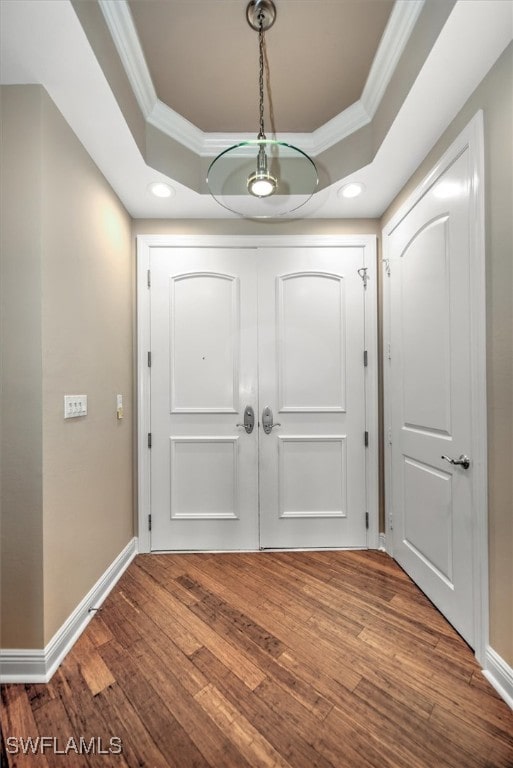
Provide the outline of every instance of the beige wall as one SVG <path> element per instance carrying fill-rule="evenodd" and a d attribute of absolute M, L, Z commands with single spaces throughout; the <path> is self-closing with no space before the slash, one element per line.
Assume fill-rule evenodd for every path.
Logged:
<path fill-rule="evenodd" d="M 44 101 L 44 139 L 43 172 L 46 184 L 43 199 L 44 238 L 42 286 L 43 396 L 43 464 L 45 644 L 133 536 L 132 459 L 132 263 L 130 255 L 130 218 L 112 190 L 48 97 Z M 63 420 L 63 396 L 65 392 L 88 394 L 88 415 L 85 419 Z M 116 419 L 116 393 L 124 398 L 124 420 Z"/>
<path fill-rule="evenodd" d="M 240 219 L 226 220 L 213 220 L 191 219 L 174 220 L 154 219 L 141 219 L 133 221 L 133 235 L 154 234 L 195 235 L 293 235 L 308 234 L 312 235 L 369 234 L 380 234 L 379 220 L 370 219 L 349 219 L 343 220 L 321 219 L 312 219 L 292 221 L 253 221 Z"/>
<path fill-rule="evenodd" d="M 5 394 L 10 427 L 4 436 L 12 460 L 3 462 L 2 488 L 12 489 L 4 495 L 2 540 L 9 555 L 3 562 L 2 619 L 4 647 L 43 647 L 133 536 L 132 453 L 132 268 L 129 215 L 42 88 L 24 86 L 3 88 L 3 124 L 12 127 L 6 149 L 13 172 L 2 175 L 2 198 L 11 209 L 12 223 L 7 220 L 8 209 L 3 210 L 2 264 L 11 265 L 8 291 L 10 311 L 3 331 L 21 361 L 3 378 L 12 384 Z M 63 394 L 88 394 L 88 417 L 63 420 Z M 30 368 L 30 414 L 25 414 L 21 390 L 25 368 Z M 13 198 L 13 184 L 31 187 L 31 207 L 19 193 Z M 116 420 L 116 393 L 124 394 L 125 419 Z M 27 618 L 24 597 L 31 591 L 36 608 Z M 31 344 L 19 334 L 29 317 Z M 39 503 L 27 504 L 28 488 Z M 35 149 L 28 157 L 26 146 L 30 141 Z M 17 429 L 20 415 L 25 429 Z M 27 486 L 16 483 L 19 474 Z M 20 240 L 26 246 L 20 255 Z M 27 548 L 26 539 L 35 543 Z"/>
<path fill-rule="evenodd" d="M 42 177 L 40 167 L 41 135 L 34 127 L 39 125 L 41 112 L 41 91 L 29 86 L 23 89 L 0 89 L 2 125 L 1 138 L 1 209 L 0 306 L 1 310 L 0 345 L 2 383 L 0 404 L 1 468 L 0 499 L 1 503 L 0 616 L 1 643 L 3 647 L 41 647 L 43 642 L 43 557 L 42 534 L 43 519 L 42 438 L 42 368 L 41 295 L 42 273 L 40 255 Z"/>
<path fill-rule="evenodd" d="M 488 443 L 490 596 L 490 645 L 509 665 L 513 666 L 513 476 L 512 468 L 513 446 L 513 72 L 513 44 L 510 45 L 445 132 L 405 187 L 383 216 L 382 224 L 386 223 L 479 109 L 484 111 L 485 152 L 487 342 Z"/>

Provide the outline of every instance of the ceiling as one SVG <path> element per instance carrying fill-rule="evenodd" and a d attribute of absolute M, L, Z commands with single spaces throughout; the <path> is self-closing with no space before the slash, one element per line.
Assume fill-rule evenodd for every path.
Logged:
<path fill-rule="evenodd" d="M 166 0 L 162 1 L 130 0 L 129 6 L 132 17 L 158 98 L 203 131 L 210 132 L 254 132 L 258 126 L 258 35 L 247 22 L 245 0 Z M 269 67 L 269 79 L 276 128 L 281 132 L 312 132 L 355 102 L 360 98 L 395 0 L 316 1 L 276 0 L 277 19 L 265 36 Z"/>
<path fill-rule="evenodd" d="M 41 83 L 134 218 L 234 218 L 204 193 L 204 165 L 237 138 L 253 137 L 258 127 L 257 36 L 245 20 L 246 0 L 50 0 L 0 0 L 0 73 L 3 84 Z M 323 177 L 322 188 L 301 211 L 306 218 L 379 217 L 513 37 L 513 2 L 509 0 L 321 0 L 276 0 L 277 20 L 266 36 L 274 119 L 279 138 L 290 141 L 314 156 Z M 350 179 L 364 182 L 364 194 L 352 200 L 341 200 L 337 190 Z M 166 200 L 155 199 L 149 191 L 150 183 L 162 179 L 173 186 L 174 196 Z"/>

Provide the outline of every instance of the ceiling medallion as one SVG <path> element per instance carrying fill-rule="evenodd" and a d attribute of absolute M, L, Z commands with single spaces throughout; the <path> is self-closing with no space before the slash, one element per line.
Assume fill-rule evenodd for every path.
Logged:
<path fill-rule="evenodd" d="M 250 0 L 246 10 L 246 17 L 249 25 L 258 32 L 259 40 L 259 131 L 256 140 L 239 142 L 220 153 L 212 162 L 207 173 L 207 185 L 212 196 L 220 205 L 233 212 L 248 218 L 275 218 L 289 214 L 297 210 L 310 200 L 317 188 L 319 180 L 315 163 L 306 153 L 290 144 L 266 137 L 264 122 L 264 58 L 265 32 L 273 25 L 276 18 L 276 9 L 272 0 Z"/>

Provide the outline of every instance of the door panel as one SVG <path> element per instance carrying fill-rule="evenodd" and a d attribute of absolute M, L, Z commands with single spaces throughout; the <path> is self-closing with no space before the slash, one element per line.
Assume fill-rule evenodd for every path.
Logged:
<path fill-rule="evenodd" d="M 342 518 L 347 516 L 347 469 L 346 436 L 299 436 L 283 437 L 278 434 L 278 475 L 280 479 L 278 514 L 280 518 Z"/>
<path fill-rule="evenodd" d="M 448 216 L 443 216 L 429 224 L 416 235 L 403 253 L 401 274 L 402 304 L 401 320 L 403 343 L 404 376 L 403 380 L 404 398 L 404 422 L 409 428 L 450 433 L 450 334 L 445 333 L 450 326 L 450 279 L 447 231 L 448 227 Z"/>
<path fill-rule="evenodd" d="M 204 412 L 213 413 L 238 411 L 239 394 L 238 379 L 240 361 L 239 356 L 239 277 L 214 273 L 190 273 L 170 277 L 170 397 L 172 413 L 183 413 Z"/>
<path fill-rule="evenodd" d="M 279 410 L 297 412 L 345 411 L 345 288 L 343 276 L 328 273 L 304 272 L 276 277 L 277 303 L 277 350 L 278 364 Z"/>
<path fill-rule="evenodd" d="M 453 578 L 452 523 L 452 478 L 449 473 L 440 471 L 423 463 L 405 457 L 403 470 L 404 488 L 404 544 L 430 567 L 441 578 L 450 586 Z"/>
<path fill-rule="evenodd" d="M 390 383 L 391 389 L 393 529 L 394 556 L 472 646 L 474 639 L 472 562 L 473 558 L 472 521 L 472 463 L 469 469 L 451 465 L 441 456 L 457 457 L 471 452 L 472 422 L 470 352 L 469 247 L 469 195 L 470 183 L 467 150 L 454 162 L 401 222 L 390 236 L 389 251 L 391 256 L 390 333 L 391 346 Z"/>
<path fill-rule="evenodd" d="M 152 550 L 209 549 L 256 549 L 258 545 L 258 440 L 256 432 L 249 436 L 236 424 L 242 422 L 245 405 L 256 406 L 257 364 L 256 280 L 254 249 L 158 248 L 151 251 L 151 336 L 152 356 L 151 379 L 151 425 L 152 443 L 151 460 Z"/>
<path fill-rule="evenodd" d="M 170 454 L 171 520 L 188 519 L 237 519 L 239 503 L 239 437 L 170 437 Z"/>
<path fill-rule="evenodd" d="M 262 548 L 311 547 L 366 547 L 365 447 L 364 443 L 365 409 L 363 352 L 364 346 L 364 289 L 358 271 L 364 264 L 364 248 L 293 248 L 267 249 L 259 253 L 259 351 L 260 407 L 271 406 L 277 426 L 268 434 L 260 433 L 260 535 Z"/>

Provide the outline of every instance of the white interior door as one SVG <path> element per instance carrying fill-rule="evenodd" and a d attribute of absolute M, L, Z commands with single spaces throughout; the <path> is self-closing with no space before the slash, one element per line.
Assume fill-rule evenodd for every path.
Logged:
<path fill-rule="evenodd" d="M 260 413 L 269 406 L 278 425 L 268 434 L 260 429 L 260 528 L 262 548 L 309 547 L 366 547 L 365 443 L 364 324 L 364 287 L 358 271 L 363 265 L 361 248 L 281 248 L 259 251 L 259 335 Z"/>
<path fill-rule="evenodd" d="M 390 335 L 388 348 L 391 457 L 391 508 L 394 557 L 441 610 L 472 647 L 475 641 L 473 565 L 475 561 L 473 542 L 474 529 L 472 487 L 474 473 L 472 387 L 470 329 L 472 325 L 470 291 L 471 171 L 468 150 L 460 154 L 389 234 L 386 253 L 390 267 L 389 288 Z"/>
<path fill-rule="evenodd" d="M 235 424 L 243 422 L 245 405 L 257 403 L 257 326 L 256 261 L 252 249 L 176 248 L 156 248 L 151 253 L 151 527 L 152 550 L 233 550 L 258 548 L 258 428 L 249 435 Z"/>
<path fill-rule="evenodd" d="M 150 249 L 149 331 L 148 338 L 152 368 L 148 368 L 151 447 L 145 450 L 150 455 L 148 504 L 151 508 L 151 550 L 237 550 L 265 548 L 363 547 L 367 546 L 366 423 L 364 348 L 365 344 L 365 283 L 360 272 L 375 255 L 374 247 L 277 247 L 273 248 L 159 247 Z M 275 425 L 271 432 L 264 430 L 263 408 L 272 409 Z M 254 409 L 254 428 L 249 434 L 243 424 L 247 407 Z"/>

